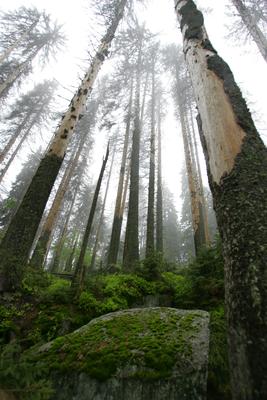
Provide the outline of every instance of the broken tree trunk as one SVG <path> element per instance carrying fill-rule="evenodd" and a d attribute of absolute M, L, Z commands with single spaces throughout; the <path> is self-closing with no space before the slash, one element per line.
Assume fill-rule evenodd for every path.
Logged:
<path fill-rule="evenodd" d="M 267 247 L 267 151 L 255 127 L 250 113 L 229 67 L 213 48 L 205 29 L 202 13 L 196 7 L 192 0 L 175 0 L 175 6 L 184 41 L 184 53 L 191 77 L 202 125 L 202 143 L 205 154 L 210 186 L 212 191 L 219 230 L 222 238 L 225 264 L 225 295 L 228 325 L 229 351 L 233 400 L 261 400 L 267 398 L 267 296 L 266 273 Z"/>

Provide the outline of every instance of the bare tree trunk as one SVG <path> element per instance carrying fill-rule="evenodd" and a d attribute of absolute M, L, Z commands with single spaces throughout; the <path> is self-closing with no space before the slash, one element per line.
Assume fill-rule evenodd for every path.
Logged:
<path fill-rule="evenodd" d="M 267 62 L 267 40 L 264 34 L 260 28 L 257 24 L 255 18 L 247 8 L 243 1 L 241 0 L 232 0 L 232 2 L 236 8 L 240 16 L 250 35 L 256 44 L 259 50 L 266 62 Z"/>
<path fill-rule="evenodd" d="M 90 266 L 90 270 L 94 270 L 93 269 L 95 265 L 95 261 L 98 248 L 99 241 L 101 230 L 103 224 L 105 208 L 106 204 L 107 197 L 109 189 L 111 175 L 113 166 L 115 153 L 116 149 L 116 145 L 113 150 L 112 158 L 109 173 L 103 202 L 102 208 L 100 216 L 96 233 L 95 242 L 92 254 L 91 262 Z"/>
<path fill-rule="evenodd" d="M 201 202 L 203 215 L 204 228 L 205 236 L 205 243 L 208 245 L 210 242 L 210 237 L 208 224 L 207 207 L 204 191 L 202 176 L 200 165 L 198 149 L 197 145 L 196 136 L 193 117 L 192 113 L 192 109 L 190 106 L 190 117 L 191 125 L 193 136 L 193 145 L 196 158 L 196 167 L 198 179 L 200 202 Z"/>
<path fill-rule="evenodd" d="M 144 89 L 142 103 L 141 109 L 140 122 L 141 128 L 143 125 L 144 113 L 146 101 L 147 92 L 149 77 L 149 71 L 147 71 L 145 79 Z"/>
<path fill-rule="evenodd" d="M 73 159 L 69 161 L 54 199 L 44 224 L 42 230 L 31 259 L 31 265 L 40 268 L 44 265 L 45 258 L 51 243 L 52 236 L 52 232 L 57 222 L 61 206 L 66 192 L 69 186 L 71 179 L 72 178 L 80 156 L 86 139 L 88 139 L 85 132 L 80 141 L 78 148 L 75 153 Z"/>
<path fill-rule="evenodd" d="M 66 262 L 65 269 L 64 267 L 64 272 L 70 272 L 72 271 L 72 267 L 75 253 L 78 245 L 80 235 L 78 234 L 76 234 L 71 252 Z"/>
<path fill-rule="evenodd" d="M 57 245 L 54 258 L 53 264 L 51 268 L 51 272 L 55 272 L 59 270 L 60 257 L 62 252 L 65 241 L 70 218 L 71 217 L 77 193 L 79 188 L 79 182 L 80 184 L 79 180 L 76 184 L 69 209 L 67 213 L 67 216 L 65 221 L 63 230 L 62 230 L 60 239 Z"/>
<path fill-rule="evenodd" d="M 177 97 L 179 114 L 184 147 L 185 160 L 188 182 L 190 197 L 190 201 L 192 218 L 192 222 L 194 239 L 194 243 L 195 253 L 197 254 L 202 246 L 205 242 L 203 231 L 203 221 L 201 220 L 201 216 L 199 206 L 200 202 L 199 195 L 196 184 L 196 180 L 194 174 L 194 170 L 192 158 L 192 153 L 190 152 L 190 148 L 188 134 L 188 129 L 186 123 L 185 110 L 183 106 L 183 100 L 179 91 L 180 90 L 179 79 L 179 71 L 176 72 L 178 89 Z"/>
<path fill-rule="evenodd" d="M 152 63 L 152 86 L 151 109 L 151 124 L 150 147 L 150 154 L 149 177 L 148 200 L 147 218 L 146 237 L 146 257 L 152 256 L 154 254 L 155 246 L 155 184 L 155 55 L 154 53 Z"/>
<path fill-rule="evenodd" d="M 134 112 L 134 125 L 132 141 L 131 166 L 130 181 L 130 190 L 127 221 L 123 257 L 123 264 L 125 269 L 132 270 L 139 260 L 139 234 L 138 230 L 139 214 L 139 165 L 140 143 L 140 132 L 141 128 L 140 125 L 140 75 L 141 53 L 141 45 L 140 45 L 136 75 L 135 109 Z"/>
<path fill-rule="evenodd" d="M 196 254 L 198 254 L 200 249 L 204 246 L 208 244 L 208 240 L 206 235 L 205 220 L 205 212 L 204 197 L 201 193 L 198 170 L 197 171 L 197 166 L 195 153 L 192 138 L 191 130 L 188 122 L 187 115 L 184 116 L 185 121 L 187 137 L 187 143 L 189 150 L 191 161 L 192 169 L 191 167 L 192 173 L 192 177 L 194 184 L 194 189 L 196 193 L 194 201 L 196 202 L 196 207 L 197 211 L 195 220 L 196 222 L 196 227 L 194 241 L 195 239 Z"/>
<path fill-rule="evenodd" d="M 126 129 L 123 150 L 121 163 L 119 180 L 116 199 L 115 209 L 112 228 L 111 236 L 108 255 L 108 265 L 116 264 L 118 255 L 120 239 L 122 220 L 122 215 L 120 212 L 122 200 L 123 190 L 123 184 L 125 176 L 125 172 L 127 156 L 129 141 L 131 120 L 132 116 L 132 99 L 133 83 L 132 79 L 131 85 L 129 103 L 128 107 L 128 111 L 126 121 Z"/>
<path fill-rule="evenodd" d="M 105 158 L 103 161 L 99 177 L 97 183 L 89 215 L 84 235 L 83 239 L 80 253 L 79 257 L 73 278 L 72 283 L 72 287 L 74 290 L 74 297 L 78 298 L 83 289 L 86 271 L 86 267 L 84 263 L 84 260 L 92 225 L 97 203 L 103 176 L 108 158 L 109 154 L 109 145 L 108 145 Z"/>
<path fill-rule="evenodd" d="M 161 111 L 160 100 L 159 102 L 157 111 L 158 123 L 158 154 L 157 177 L 157 192 L 156 215 L 156 248 L 157 252 L 163 254 L 163 206 L 162 185 L 162 156 L 161 151 L 162 153 L 161 146 L 162 146 L 161 141 L 161 118 L 160 109 Z"/>
<path fill-rule="evenodd" d="M 230 367 L 232 384 L 233 400 L 261 400 L 267 398 L 267 313 L 267 297 L 266 274 L 267 244 L 267 150 L 259 136 L 245 102 L 229 67 L 213 48 L 205 29 L 202 15 L 191 0 L 176 1 L 176 9 L 184 40 L 184 51 L 194 89 L 202 124 L 202 141 L 219 229 L 222 239 L 225 264 L 225 294 L 228 326 Z"/>
<path fill-rule="evenodd" d="M 19 287 L 23 276 L 24 269 L 22 266 L 26 264 L 33 241 L 41 219 L 47 201 L 65 155 L 66 149 L 77 122 L 84 108 L 86 100 L 92 90 L 93 84 L 106 57 L 120 20 L 122 19 L 123 13 L 127 0 L 119 0 L 116 6 L 116 11 L 107 32 L 104 36 L 88 71 L 85 75 L 77 92 L 73 98 L 67 111 L 64 116 L 56 133 L 52 144 L 47 153 L 42 160 L 29 188 L 2 241 L 0 247 L 0 287 L 6 291 Z"/>

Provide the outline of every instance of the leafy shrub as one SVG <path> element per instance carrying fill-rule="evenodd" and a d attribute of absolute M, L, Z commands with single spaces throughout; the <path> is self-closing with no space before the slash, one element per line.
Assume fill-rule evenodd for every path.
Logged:
<path fill-rule="evenodd" d="M 48 274 L 42 270 L 28 267 L 26 270 L 24 277 L 22 281 L 22 291 L 24 294 L 37 295 L 39 294 L 40 290 L 48 287 L 50 283 L 50 278 Z"/>
<path fill-rule="evenodd" d="M 85 291 L 83 292 L 82 292 L 79 298 L 78 305 L 79 309 L 88 313 L 90 313 L 94 315 L 96 315 L 99 313 L 100 309 L 100 304 L 96 299 L 90 292 L 86 291 Z"/>
<path fill-rule="evenodd" d="M 66 304 L 70 302 L 71 298 L 70 282 L 66 280 L 58 278 L 53 277 L 52 280 L 51 284 L 43 291 L 42 292 L 42 301 L 49 303 Z"/>
<path fill-rule="evenodd" d="M 51 396 L 53 392 L 51 383 L 48 379 L 43 377 L 47 374 L 48 367 L 43 363 L 38 362 L 34 363 L 24 354 L 21 355 L 21 347 L 16 343 L 11 343 L 13 344 L 6 345 L 0 357 L 0 380 L 2 389 L 13 392 L 19 400 L 48 400 Z"/>
<path fill-rule="evenodd" d="M 203 249 L 193 262 L 189 266 L 186 275 L 187 279 L 190 281 L 192 288 L 191 296 L 192 304 L 196 305 L 197 307 L 209 310 L 218 307 L 218 305 L 223 304 L 224 298 L 224 279 L 223 260 L 220 243 L 219 241 L 215 246 L 209 248 Z"/>

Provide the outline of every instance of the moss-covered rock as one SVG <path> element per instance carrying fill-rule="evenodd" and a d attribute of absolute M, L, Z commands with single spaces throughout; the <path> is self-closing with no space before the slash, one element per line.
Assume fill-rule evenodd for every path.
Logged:
<path fill-rule="evenodd" d="M 50 366 L 52 376 L 56 377 L 56 390 L 54 398 L 58 400 L 77 399 L 81 400 L 100 399 L 132 400 L 137 399 L 171 400 L 181 398 L 190 400 L 199 399 L 205 399 L 206 391 L 208 348 L 208 313 L 203 311 L 187 311 L 168 308 L 145 308 L 120 311 L 97 318 L 78 330 L 68 335 L 59 338 L 42 347 L 37 355 L 38 361 Z"/>

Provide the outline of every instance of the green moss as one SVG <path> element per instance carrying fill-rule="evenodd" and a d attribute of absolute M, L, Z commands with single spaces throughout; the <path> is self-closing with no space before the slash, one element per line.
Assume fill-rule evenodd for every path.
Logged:
<path fill-rule="evenodd" d="M 67 372 L 73 370 L 77 372 L 87 372 L 91 377 L 104 380 L 114 375 L 119 369 L 130 364 L 138 367 L 138 375 L 143 374 L 148 378 L 170 377 L 175 364 L 186 363 L 191 356 L 192 350 L 189 339 L 194 337 L 198 329 L 194 322 L 199 313 L 195 312 L 179 316 L 175 310 L 168 309 L 161 312 L 161 309 L 151 309 L 145 313 L 139 312 L 121 314 L 116 317 L 99 320 L 77 332 L 55 340 L 49 350 L 43 353 L 39 354 L 38 358 L 51 366 L 51 369 Z M 135 372 L 132 377 L 136 377 Z"/>

